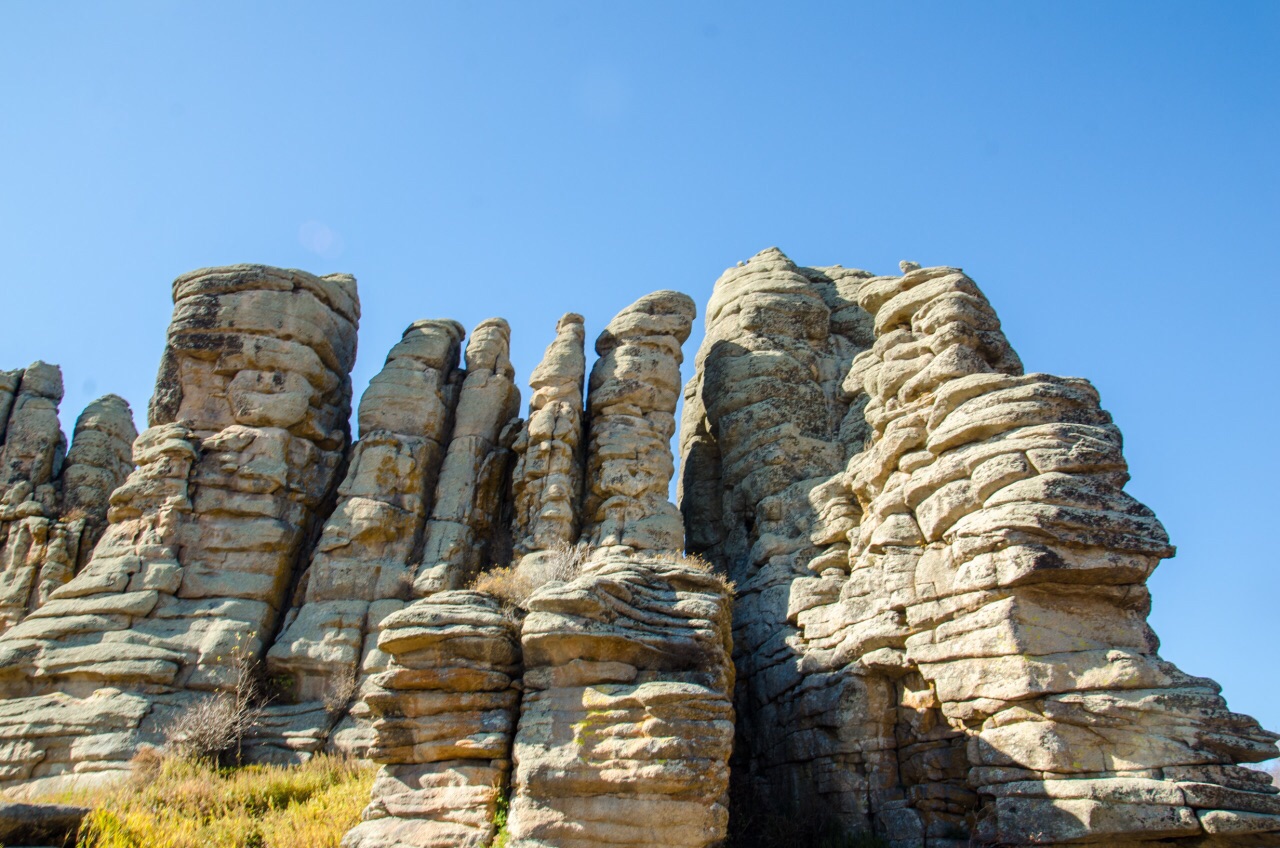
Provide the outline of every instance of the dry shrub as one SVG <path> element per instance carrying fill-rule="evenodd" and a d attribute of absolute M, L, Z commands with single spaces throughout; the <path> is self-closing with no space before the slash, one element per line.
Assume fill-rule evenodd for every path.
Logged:
<path fill-rule="evenodd" d="M 699 554 L 688 554 L 676 551 L 646 552 L 633 553 L 633 558 L 666 563 L 670 563 L 686 567 L 715 577 L 721 584 L 729 597 L 733 599 L 736 589 L 735 584 L 725 575 Z"/>
<path fill-rule="evenodd" d="M 330 679 L 325 688 L 323 702 L 326 712 L 332 717 L 346 712 L 348 708 L 358 695 L 360 686 L 359 675 L 355 667 L 352 666 L 344 669 Z"/>
<path fill-rule="evenodd" d="M 191 702 L 164 729 L 165 749 L 181 759 L 203 760 L 224 765 L 240 762 L 243 742 L 251 730 L 258 726 L 264 713 L 264 693 L 258 662 L 237 644 L 232 655 L 235 683 L 231 691 L 214 693 Z"/>
<path fill-rule="evenodd" d="M 583 566 L 591 557 L 593 549 L 585 543 L 572 545 L 562 542 L 553 549 L 525 557 L 516 566 L 495 568 L 481 574 L 471 584 L 470 589 L 495 596 L 509 607 L 524 609 L 528 599 L 538 588 L 552 581 L 568 582 L 576 578 L 581 572 Z"/>

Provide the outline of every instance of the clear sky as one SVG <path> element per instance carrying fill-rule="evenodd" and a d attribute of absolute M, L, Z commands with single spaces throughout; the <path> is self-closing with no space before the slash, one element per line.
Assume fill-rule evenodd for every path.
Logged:
<path fill-rule="evenodd" d="M 0 3 L 0 368 L 40 359 L 63 365 L 65 429 L 89 400 L 111 390 L 127 397 L 142 425 L 171 307 L 170 280 L 195 267 L 248 261 L 357 275 L 364 313 L 354 385 L 361 392 L 410 320 L 453 316 L 469 327 L 496 313 L 513 323 L 513 359 L 523 382 L 566 310 L 586 314 L 590 338 L 625 304 L 658 287 L 685 290 L 702 306 L 722 269 L 775 244 L 802 265 L 836 264 L 892 273 L 899 259 L 964 266 L 991 298 L 1028 370 L 1092 378 L 1125 434 L 1134 494 L 1159 513 L 1180 550 L 1150 581 L 1165 658 L 1221 682 L 1231 705 L 1280 730 L 1280 571 L 1277 554 L 1276 337 L 1280 259 L 1280 4 L 1272 2 L 746 3 Z"/>

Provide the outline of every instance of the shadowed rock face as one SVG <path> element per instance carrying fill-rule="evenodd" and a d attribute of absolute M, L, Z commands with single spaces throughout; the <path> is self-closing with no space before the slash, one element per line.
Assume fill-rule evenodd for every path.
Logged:
<path fill-rule="evenodd" d="M 1276 738 L 1247 717 L 1230 713 L 1212 682 L 1186 675 L 1157 656 L 1144 580 L 1173 547 L 1153 514 L 1122 491 L 1127 475 L 1118 431 L 1086 380 L 1024 373 L 982 291 L 958 269 L 905 266 L 903 276 L 881 277 L 839 269 L 803 269 L 771 249 L 720 278 L 708 309 L 708 334 L 686 393 L 682 498 L 691 549 L 703 551 L 738 582 L 734 653 L 741 679 L 735 780 L 746 798 L 771 798 L 792 809 L 810 806 L 904 846 L 961 845 L 972 837 L 995 844 L 1126 843 L 1133 839 L 1188 837 L 1198 844 L 1270 844 L 1280 827 L 1280 804 L 1269 781 L 1235 764 L 1274 758 Z"/>
<path fill-rule="evenodd" d="M 32 610 L 41 605 L 86 562 L 106 524 L 109 495 L 133 468 L 130 445 L 137 434 L 127 402 L 112 394 L 93 401 L 77 419 L 70 452 L 59 422 L 58 407 L 64 393 L 60 368 L 39 361 L 20 371 L 0 372 L 0 633 L 19 622 Z"/>
<path fill-rule="evenodd" d="M 895 848 L 1068 844 L 1280 845 L 1280 797 L 1265 776 L 1238 765 L 1276 756 L 1276 736 L 1228 710 L 1213 682 L 1186 675 L 1157 656 L 1144 580 L 1173 549 L 1156 517 L 1126 494 L 1120 434 L 1086 380 L 1025 373 L 981 290 L 958 269 L 904 265 L 896 277 L 837 267 L 802 268 L 773 248 L 722 275 L 707 306 L 706 336 L 684 395 L 680 510 L 667 501 L 682 350 L 696 312 L 689 297 L 662 290 L 628 305 L 602 331 L 588 372 L 583 317 L 566 313 L 532 377 L 528 420 L 521 421 L 507 322 L 423 320 L 409 326 L 360 400 L 358 443 L 348 437 L 358 306 L 353 278 L 246 265 L 195 271 L 174 282 L 175 308 L 146 431 L 137 436 L 124 401 L 109 395 L 84 410 L 68 452 L 57 420 L 62 376 L 42 362 L 0 378 L 0 787 L 30 794 L 120 778 L 140 745 L 161 743 L 173 719 L 197 701 L 235 686 L 247 663 L 263 660 L 278 692 L 242 746 L 249 759 L 292 763 L 327 747 L 382 763 L 364 821 L 346 836 L 346 848 L 482 846 L 495 837 L 494 814 L 508 798 L 507 842 L 512 848 L 722 845 L 735 798 L 736 838 L 749 844 L 762 814 L 876 832 Z"/>

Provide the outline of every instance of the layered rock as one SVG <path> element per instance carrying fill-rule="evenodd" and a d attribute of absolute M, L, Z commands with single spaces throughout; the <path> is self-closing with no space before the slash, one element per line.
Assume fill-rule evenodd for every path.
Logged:
<path fill-rule="evenodd" d="M 703 569 L 678 560 L 637 554 L 634 558 L 608 557 L 590 562 L 575 581 L 547 585 L 530 599 L 521 637 L 524 654 L 524 695 L 514 749 L 515 768 L 507 844 L 513 848 L 603 846 L 710 846 L 723 840 L 727 824 L 728 759 L 733 739 L 732 703 L 733 671 L 730 659 L 730 598 L 723 582 Z"/>
<path fill-rule="evenodd" d="M 0 633 L 41 605 L 85 563 L 106 523 L 109 496 L 132 468 L 130 445 L 137 434 L 127 402 L 111 394 L 92 402 L 77 420 L 70 452 L 59 422 L 58 407 L 63 395 L 62 375 L 59 367 L 38 362 L 21 371 L 0 372 Z"/>
<path fill-rule="evenodd" d="M 263 745 L 279 749 L 258 752 L 260 757 L 277 758 L 318 751 L 367 672 L 366 661 L 377 667 L 377 623 L 403 606 L 411 596 L 415 553 L 419 548 L 448 439 L 454 386 L 463 329 L 457 322 L 425 320 L 411 324 L 361 398 L 358 415 L 361 439 L 353 447 L 345 478 L 339 487 L 336 507 L 326 521 L 308 567 L 295 592 L 295 603 L 267 656 L 268 671 L 283 685 L 293 703 L 271 708 Z M 368 740 L 356 739 L 351 743 L 358 747 Z"/>
<path fill-rule="evenodd" d="M 1126 843 L 1130 840 L 1185 837 L 1199 844 L 1273 844 L 1280 808 L 1269 781 L 1235 764 L 1274 758 L 1276 736 L 1228 710 L 1216 687 L 1158 659 L 1144 580 L 1172 549 L 1158 520 L 1121 489 L 1127 478 L 1118 432 L 1087 381 L 1023 373 L 986 299 L 957 269 L 905 266 L 902 277 L 856 277 L 848 294 L 871 317 L 875 343 L 857 356 L 836 393 L 785 327 L 801 326 L 793 317 L 758 338 L 763 321 L 739 318 L 740 338 L 721 328 L 719 315 L 755 315 L 758 293 L 796 308 L 817 298 L 802 291 L 807 273 L 769 251 L 721 278 L 708 313 L 708 341 L 687 397 L 685 515 L 705 516 L 700 544 L 740 580 L 737 622 L 744 758 L 734 769 L 754 791 L 799 806 L 804 800 L 855 829 L 874 828 L 896 846 L 961 846 L 971 838 L 1002 844 Z M 764 351 L 801 387 L 788 404 L 778 403 L 779 385 L 752 392 L 749 359 Z M 849 459 L 847 469 L 810 482 L 796 460 L 813 460 L 813 472 L 839 452 Z M 819 389 L 829 407 L 846 404 L 846 421 L 823 432 Z"/>
<path fill-rule="evenodd" d="M 344 848 L 474 848 L 488 844 L 494 835 L 496 809 L 505 790 L 510 766 L 510 752 L 519 700 L 519 642 L 513 621 L 493 598 L 474 592 L 442 591 L 384 619 L 378 645 L 392 659 L 387 669 L 376 676 L 366 700 L 373 713 L 375 741 L 368 755 L 381 764 L 363 820 L 342 841 Z"/>
<path fill-rule="evenodd" d="M 254 755 L 274 759 L 313 752 L 326 743 L 342 751 L 363 754 L 372 740 L 366 706 L 358 702 L 345 718 L 345 707 L 370 674 L 386 667 L 387 657 L 377 648 L 380 622 L 412 598 L 466 585 L 490 554 L 496 531 L 506 531 L 504 506 L 514 417 L 519 401 L 508 356 L 510 329 L 504 320 L 490 319 L 479 324 L 466 348 L 466 371 L 458 370 L 462 326 L 452 321 L 427 320 L 413 323 L 363 397 L 360 408 L 361 433 L 335 511 L 325 525 L 312 564 L 300 583 L 296 606 L 268 655 L 268 668 L 286 683 L 293 702 L 268 708 L 262 744 L 271 749 Z"/>
<path fill-rule="evenodd" d="M 86 568 L 51 594 L 49 601 L 0 638 L 0 693 L 9 698 L 73 698 L 66 711 L 86 714 L 94 697 L 115 704 L 102 687 L 148 693 L 134 729 L 110 731 L 154 735 L 172 710 L 181 710 L 189 693 L 234 688 L 248 658 L 260 656 L 273 630 L 316 515 L 328 499 L 345 456 L 358 307 L 353 279 L 344 275 L 325 277 L 258 266 L 234 266 L 192 272 L 173 283 L 175 308 L 151 412 L 150 427 L 134 442 L 133 457 L 138 466 L 111 496 L 110 523 Z M 34 763 L 17 779 L 30 780 L 101 768 L 72 750 L 68 760 L 43 736 L 5 725 L 4 736 L 35 746 Z M 119 767 L 133 749 L 119 743 L 106 758 Z"/>
<path fill-rule="evenodd" d="M 418 597 L 446 589 L 459 589 L 469 584 L 481 568 L 510 561 L 510 544 L 493 544 L 494 530 L 506 532 L 509 518 L 504 509 L 512 456 L 511 448 L 521 423 L 518 418 L 520 396 L 509 359 L 510 327 L 503 319 L 487 319 L 476 328 L 466 350 L 466 375 L 461 385 L 450 442 L 437 485 L 433 513 L 427 525 L 421 564 L 413 589 Z"/>
<path fill-rule="evenodd" d="M 598 359 L 591 371 L 587 403 L 589 420 L 582 540 L 597 548 L 661 551 L 682 549 L 684 530 L 680 514 L 668 499 L 668 486 L 674 471 L 669 444 L 675 430 L 674 412 L 679 398 L 681 346 L 688 337 L 697 309 L 689 297 L 674 291 L 659 291 L 641 298 L 614 317 L 596 341 Z"/>
<path fill-rule="evenodd" d="M 585 369 L 583 317 L 569 312 L 558 321 L 556 336 L 530 378 L 532 393 L 528 417 L 513 447 L 517 458 L 512 483 L 514 509 L 512 526 L 513 552 L 516 557 L 574 544 L 581 528 L 580 504 L 582 499 L 584 431 L 583 386 Z"/>

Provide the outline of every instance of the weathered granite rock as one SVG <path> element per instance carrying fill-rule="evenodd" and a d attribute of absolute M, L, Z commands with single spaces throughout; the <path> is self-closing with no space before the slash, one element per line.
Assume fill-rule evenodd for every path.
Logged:
<path fill-rule="evenodd" d="M 674 471 L 669 444 L 675 430 L 674 414 L 680 391 L 681 346 L 688 337 L 697 310 L 689 296 L 671 291 L 659 291 L 642 298 L 615 316 L 596 341 L 597 362 L 592 368 L 587 402 L 589 423 L 582 539 L 596 548 L 665 551 L 682 549 L 684 530 L 680 514 L 668 499 L 668 486 Z"/>
<path fill-rule="evenodd" d="M 511 449 L 519 425 L 518 414 L 520 394 L 515 385 L 509 357 L 510 327 L 503 319 L 487 319 L 476 328 L 466 350 L 466 375 L 460 388 L 451 437 L 438 482 L 432 515 L 427 525 L 421 566 L 414 583 L 415 595 L 424 596 L 446 589 L 459 589 L 469 584 L 481 568 L 494 565 L 495 558 L 505 564 L 510 558 L 509 544 L 491 552 L 493 531 L 507 529 L 503 507 L 510 469 Z"/>
<path fill-rule="evenodd" d="M 375 742 L 368 755 L 382 765 L 363 821 L 344 837 L 343 848 L 480 848 L 494 836 L 494 816 L 509 774 L 511 745 L 519 699 L 519 643 L 514 623 L 493 598 L 474 592 L 442 591 L 388 616 L 382 623 L 378 646 L 392 658 L 388 668 L 376 676 L 366 700 L 374 715 Z"/>
<path fill-rule="evenodd" d="M 415 322 L 361 398 L 359 442 L 348 450 L 349 382 L 358 316 L 353 279 L 252 266 L 200 270 L 174 283 L 175 312 L 146 431 L 136 438 L 124 401 L 104 397 L 82 414 L 69 453 L 56 418 L 62 378 L 52 365 L 0 373 L 0 764 L 0 788 L 25 797 L 121 778 L 139 745 L 162 743 L 176 715 L 235 684 L 259 657 L 282 691 L 244 742 L 251 758 L 294 761 L 326 746 L 383 762 L 365 821 L 346 837 L 347 847 L 485 845 L 509 787 L 508 846 L 717 845 L 735 797 L 741 838 L 762 811 L 879 834 L 894 848 L 1006 845 L 1280 845 L 1280 794 L 1266 776 L 1239 765 L 1275 757 L 1277 737 L 1229 710 L 1216 687 L 1159 659 L 1144 580 L 1173 549 L 1155 515 L 1127 495 L 1120 435 L 1086 380 L 1024 373 L 983 293 L 960 270 L 903 263 L 898 277 L 841 268 L 801 268 L 773 248 L 721 276 L 707 309 L 707 334 L 685 394 L 680 516 L 666 500 L 681 356 L 695 310 L 686 296 L 658 291 L 620 312 L 601 335 L 583 410 L 583 319 L 566 314 L 533 377 L 529 422 L 519 422 L 507 323 L 493 318 L 476 327 L 459 368 L 462 327 L 452 320 Z M 516 567 L 484 576 L 494 596 L 462 590 L 480 570 L 512 560 Z M 720 573 L 676 553 L 687 544 Z"/>
<path fill-rule="evenodd" d="M 452 377 L 457 368 L 463 328 L 453 321 L 417 321 L 408 328 L 365 393 L 359 406 L 360 441 L 354 446 L 345 478 L 339 487 L 337 505 L 325 524 L 312 559 L 295 592 L 295 605 L 267 656 L 269 672 L 288 681 L 289 692 L 296 700 L 313 701 L 337 694 L 337 689 L 359 681 L 366 661 L 376 652 L 377 621 L 403 606 L 411 596 L 414 552 L 419 547 L 444 453 L 451 421 Z M 316 747 L 323 743 L 326 730 L 321 728 L 312 740 Z"/>
<path fill-rule="evenodd" d="M 706 571 L 675 559 L 636 554 L 632 559 L 614 555 L 587 563 L 581 576 L 568 583 L 551 583 L 532 596 L 522 632 L 525 692 L 514 747 L 515 769 L 507 844 L 513 848 L 602 846 L 710 846 L 723 840 L 727 824 L 728 759 L 733 739 L 732 705 L 733 669 L 730 660 L 730 598 L 724 582 Z"/>
<path fill-rule="evenodd" d="M 513 447 L 517 460 L 512 482 L 514 509 L 512 537 L 515 556 L 520 556 L 572 544 L 577 540 L 581 522 L 580 505 L 582 499 L 584 431 L 583 388 L 585 369 L 583 317 L 570 312 L 560 319 L 555 338 L 529 380 L 533 393 L 530 403 L 529 415 Z"/>
<path fill-rule="evenodd" d="M 130 445 L 136 433 L 127 402 L 112 394 L 92 402 L 79 417 L 71 450 L 66 453 L 66 439 L 59 424 L 58 406 L 64 392 L 59 367 L 38 362 L 24 370 L 0 373 L 0 411 L 6 414 L 0 426 L 0 634 L 43 603 L 85 563 L 106 523 L 109 496 L 132 468 Z"/>
<path fill-rule="evenodd" d="M 1247 717 L 1231 714 L 1212 682 L 1187 676 L 1156 656 L 1157 641 L 1144 621 L 1150 603 L 1143 583 L 1160 558 L 1172 555 L 1167 536 L 1151 512 L 1121 490 L 1127 476 L 1117 431 L 1086 381 L 1024 374 L 985 296 L 958 270 L 904 265 L 902 277 L 814 273 L 769 250 L 720 279 L 708 311 L 708 337 L 686 396 L 683 503 L 692 548 L 705 550 L 738 581 L 739 756 L 734 776 L 752 796 L 833 815 L 851 829 L 874 829 L 899 847 L 964 845 L 970 837 L 997 844 L 1128 844 L 1132 840 L 1187 837 L 1199 844 L 1274 844 L 1280 825 L 1271 785 L 1237 764 L 1276 756 L 1275 737 Z M 825 317 L 817 302 L 835 278 L 857 354 L 851 362 L 820 345 Z M 826 378 L 832 367 L 847 374 L 839 385 Z"/>
<path fill-rule="evenodd" d="M 160 722 L 191 693 L 233 688 L 247 658 L 260 656 L 273 631 L 315 516 L 329 498 L 348 443 L 350 380 L 358 315 L 354 279 L 344 275 L 323 277 L 255 265 L 200 270 L 180 277 L 173 286 L 175 309 L 151 411 L 151 426 L 134 442 L 133 457 L 138 466 L 111 496 L 110 523 L 88 564 L 27 618 L 0 637 L 0 692 L 19 712 L 43 697 L 70 698 L 68 713 L 90 711 L 90 701 L 144 698 L 134 726 L 111 731 L 155 735 Z M 65 746 L 67 739 L 20 733 L 6 737 L 34 747 L 33 768 L 21 780 L 86 771 L 89 757 Z M 104 760 L 119 768 L 133 753 L 123 745 Z"/>

